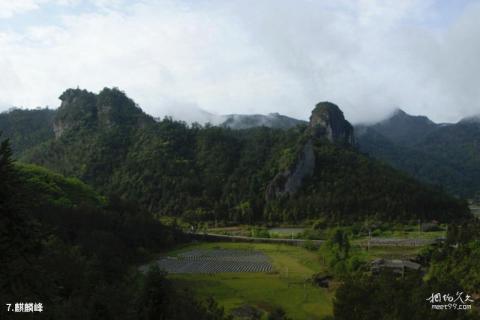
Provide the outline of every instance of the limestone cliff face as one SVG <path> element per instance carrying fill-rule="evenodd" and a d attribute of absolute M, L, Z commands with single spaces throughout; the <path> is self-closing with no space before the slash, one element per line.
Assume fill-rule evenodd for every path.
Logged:
<path fill-rule="evenodd" d="M 61 137 L 64 133 L 64 132 L 69 130 L 70 128 L 69 124 L 65 123 L 62 121 L 55 121 L 53 124 L 53 129 L 55 137 L 56 138 L 57 138 Z"/>
<path fill-rule="evenodd" d="M 299 154 L 297 159 L 293 166 L 281 173 L 277 174 L 270 184 L 267 186 L 266 195 L 266 199 L 272 199 L 288 195 L 294 195 L 300 188 L 304 179 L 313 175 L 315 167 L 315 157 L 312 139 L 309 139 Z"/>
<path fill-rule="evenodd" d="M 327 140 L 332 143 L 342 146 L 352 146 L 355 144 L 353 127 L 349 122 L 345 120 L 343 113 L 337 105 L 327 102 L 317 104 L 311 115 L 309 125 L 307 132 L 308 138 L 298 155 L 295 162 L 286 170 L 277 174 L 267 187 L 266 192 L 266 199 L 270 200 L 285 196 L 289 196 L 295 194 L 302 186 L 305 179 L 313 175 L 315 171 L 315 154 L 313 144 L 315 140 Z"/>
<path fill-rule="evenodd" d="M 343 113 L 337 105 L 329 102 L 321 102 L 316 105 L 310 117 L 309 129 L 310 129 L 312 135 L 317 138 L 327 138 L 330 142 L 341 145 L 355 145 L 354 131 L 352 126 L 349 122 L 345 120 Z"/>

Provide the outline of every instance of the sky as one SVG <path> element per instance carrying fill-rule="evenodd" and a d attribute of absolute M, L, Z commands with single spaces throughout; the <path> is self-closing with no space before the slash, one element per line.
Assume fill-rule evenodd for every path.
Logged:
<path fill-rule="evenodd" d="M 348 120 L 354 123 L 374 122 L 386 117 L 399 107 L 409 113 L 426 115 L 436 122 L 451 122 L 480 113 L 480 0 L 182 0 L 0 0 L 0 111 L 14 107 L 32 108 L 40 106 L 59 107 L 59 95 L 67 88 L 78 87 L 96 92 L 105 87 L 117 87 L 124 91 L 148 113 L 159 117 L 170 115 L 188 121 L 205 121 L 207 114 L 256 113 L 264 114 L 275 112 L 306 120 L 315 104 L 321 101 L 330 101 L 339 105 Z"/>

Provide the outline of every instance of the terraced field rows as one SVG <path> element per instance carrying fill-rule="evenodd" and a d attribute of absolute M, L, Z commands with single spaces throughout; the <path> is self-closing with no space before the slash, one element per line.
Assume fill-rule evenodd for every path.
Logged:
<path fill-rule="evenodd" d="M 230 250 L 214 249 L 212 250 L 194 250 L 180 254 L 176 257 L 165 257 L 160 259 L 156 262 L 159 267 L 169 273 L 211 273 L 234 272 L 267 272 L 272 271 L 272 266 L 269 260 L 268 256 L 259 251 L 239 250 Z"/>

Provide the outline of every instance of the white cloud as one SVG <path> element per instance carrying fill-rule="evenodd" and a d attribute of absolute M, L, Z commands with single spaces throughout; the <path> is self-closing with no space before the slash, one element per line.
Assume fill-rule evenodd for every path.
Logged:
<path fill-rule="evenodd" d="M 328 99 L 339 104 L 349 119 L 357 122 L 381 118 L 397 105 L 413 113 L 426 113 L 438 121 L 453 121 L 463 116 L 479 112 L 479 94 L 476 86 L 480 79 L 479 46 L 476 39 L 480 38 L 480 7 L 472 5 L 449 24 L 444 23 L 440 29 L 425 26 L 427 20 L 436 19 L 434 1 L 409 0 L 401 1 L 338 0 L 334 2 L 325 0 L 311 1 L 143 1 L 135 3 L 120 1 L 90 0 L 100 9 L 95 12 L 85 12 L 59 16 L 56 25 L 33 25 L 21 31 L 0 31 L 0 104 L 30 106 L 59 104 L 57 98 L 65 88 L 78 86 L 96 91 L 105 86 L 117 86 L 124 90 L 147 111 L 159 116 L 177 109 L 197 106 L 213 113 L 261 113 L 278 112 L 306 119 L 315 102 Z M 77 0 L 61 0 L 63 5 L 78 5 Z M 38 9 L 38 2 L 32 0 L 30 10 Z M 7 7 L 0 1 L 0 9 Z"/>
<path fill-rule="evenodd" d="M 5 18 L 9 18 L 17 14 L 38 9 L 40 4 L 45 1 L 39 0 L 0 0 L 0 19 Z"/>

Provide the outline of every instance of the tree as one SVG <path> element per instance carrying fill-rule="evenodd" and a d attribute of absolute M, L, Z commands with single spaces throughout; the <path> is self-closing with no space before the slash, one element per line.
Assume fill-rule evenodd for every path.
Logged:
<path fill-rule="evenodd" d="M 169 311 L 172 307 L 169 302 L 173 302 L 169 293 L 171 291 L 170 284 L 166 279 L 164 274 L 157 267 L 149 270 L 144 280 L 144 283 L 138 297 L 138 302 L 137 309 L 138 319 L 146 320 L 161 319 L 168 319 Z"/>
<path fill-rule="evenodd" d="M 12 159 L 12 151 L 10 147 L 9 140 L 3 140 L 0 145 L 0 250 L 1 254 L 0 267 L 0 293 L 3 302 L 7 298 L 17 297 L 18 298 L 26 295 L 39 294 L 38 286 L 41 286 L 40 281 L 35 281 L 35 277 L 38 275 L 32 267 L 33 261 L 41 248 L 38 232 L 36 226 L 30 222 L 22 206 L 23 202 L 19 197 L 20 180 Z"/>
<path fill-rule="evenodd" d="M 291 319 L 287 317 L 285 312 L 282 308 L 278 307 L 277 306 L 268 316 L 268 320 L 289 320 Z"/>

